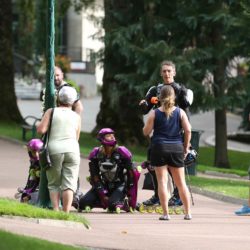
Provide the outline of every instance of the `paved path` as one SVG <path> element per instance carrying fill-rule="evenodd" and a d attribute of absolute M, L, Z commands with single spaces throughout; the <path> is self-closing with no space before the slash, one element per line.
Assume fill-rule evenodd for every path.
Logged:
<path fill-rule="evenodd" d="M 102 209 L 88 214 L 82 214 L 90 221 L 92 229 L 88 230 L 82 228 L 36 224 L 27 221 L 4 218 L 0 218 L 0 228 L 13 232 L 67 244 L 90 247 L 90 249 L 136 249 L 140 250 L 151 249 L 225 249 L 229 250 L 238 249 L 244 250 L 249 249 L 250 243 L 250 236 L 249 232 L 250 224 L 250 217 L 239 217 L 234 215 L 234 211 L 240 206 L 215 200 L 194 193 L 195 204 L 192 209 L 193 217 L 193 221 L 184 221 L 182 215 L 176 215 L 172 216 L 172 220 L 167 222 L 158 220 L 159 215 L 155 214 L 127 213 L 118 214 L 107 214 Z M 13 197 L 17 187 L 25 184 L 27 176 L 28 166 L 28 157 L 25 147 L 21 144 L 11 142 L 6 140 L 0 139 L 0 197 Z M 82 189 L 87 190 L 89 186 L 84 177 L 88 174 L 87 160 L 82 159 L 80 172 Z M 139 202 L 149 197 L 151 193 L 140 188 L 139 191 Z M 140 186 L 143 178 L 140 181 Z"/>

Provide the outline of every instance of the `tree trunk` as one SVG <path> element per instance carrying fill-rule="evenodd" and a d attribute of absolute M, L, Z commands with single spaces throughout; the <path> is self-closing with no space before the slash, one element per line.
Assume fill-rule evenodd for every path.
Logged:
<path fill-rule="evenodd" d="M 215 154 L 214 165 L 218 167 L 229 168 L 230 168 L 230 165 L 228 160 L 227 145 L 227 125 L 226 110 L 227 112 L 226 105 L 222 103 L 222 108 L 215 109 Z M 224 77 L 225 77 L 226 63 L 223 59 L 216 59 L 215 61 L 215 65 L 218 65 L 217 66 L 214 72 L 214 93 L 215 97 L 218 101 L 218 102 L 224 102 L 222 101 L 225 95 L 225 89 L 226 89 L 225 85 L 226 85 Z"/>
<path fill-rule="evenodd" d="M 224 41 L 222 38 L 222 31 L 223 25 L 218 25 L 213 28 L 212 35 L 212 44 L 216 49 L 214 55 L 213 64 L 215 65 L 214 74 L 214 85 L 213 87 L 215 100 L 220 103 L 219 108 L 215 108 L 215 154 L 214 165 L 218 167 L 231 168 L 228 160 L 227 145 L 227 118 L 226 120 L 227 103 L 224 101 L 226 93 L 226 74 L 227 58 L 223 58 L 223 55 L 220 55 L 220 49 L 224 47 Z M 222 3 L 218 2 L 218 9 L 221 4 Z"/>
<path fill-rule="evenodd" d="M 4 0 L 0 3 L 5 7 L 0 8 L 0 38 L 1 36 L 0 43 L 0 79 L 1 87 L 0 110 L 0 121 L 12 121 L 19 122 L 23 119 L 18 108 L 15 94 L 14 83 L 13 59 L 12 46 L 12 1 Z"/>
<path fill-rule="evenodd" d="M 215 109 L 215 154 L 214 165 L 218 167 L 229 168 L 230 168 L 230 165 L 228 160 L 227 143 L 227 125 L 226 110 L 227 112 L 226 105 L 222 103 L 222 108 Z M 216 61 L 216 63 L 217 67 L 214 73 L 214 93 L 215 97 L 219 102 L 224 102 L 222 101 L 225 94 L 225 85 L 226 85 L 224 77 L 225 73 L 225 67 L 226 63 L 223 59 L 214 60 Z"/>
<path fill-rule="evenodd" d="M 143 122 L 142 115 L 139 109 L 139 102 L 136 87 L 131 84 L 129 85 L 116 79 L 114 75 L 125 73 L 131 71 L 131 65 L 125 65 L 126 58 L 119 53 L 116 47 L 117 45 L 113 45 L 109 35 L 113 30 L 119 24 L 113 15 L 109 14 L 110 9 L 115 10 L 126 7 L 123 1 L 104 1 L 105 17 L 104 21 L 105 37 L 104 67 L 104 69 L 102 92 L 102 101 L 100 105 L 100 111 L 96 118 L 97 125 L 93 132 L 95 133 L 100 129 L 104 127 L 109 127 L 115 130 L 119 142 L 129 144 L 136 144 L 145 142 L 145 139 L 142 133 Z"/>
<path fill-rule="evenodd" d="M 230 168 L 230 165 L 228 160 L 227 145 L 227 130 L 226 113 L 226 109 L 224 108 L 225 109 L 216 110 L 215 113 L 215 160 L 214 165 L 218 167 L 229 168 Z"/>

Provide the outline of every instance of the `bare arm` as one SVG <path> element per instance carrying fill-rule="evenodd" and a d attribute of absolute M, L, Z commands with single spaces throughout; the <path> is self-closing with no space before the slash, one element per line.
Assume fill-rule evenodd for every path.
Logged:
<path fill-rule="evenodd" d="M 52 110 L 51 108 L 47 110 L 42 118 L 41 123 L 40 121 L 37 125 L 37 133 L 41 134 L 45 134 L 47 131 L 49 126 L 50 118 Z"/>
<path fill-rule="evenodd" d="M 191 125 L 185 112 L 181 108 L 181 121 L 182 127 L 184 131 L 184 151 L 185 157 L 188 152 L 188 151 L 190 145 L 191 135 Z"/>
<path fill-rule="evenodd" d="M 143 134 L 146 136 L 150 135 L 153 129 L 154 125 L 155 115 L 155 111 L 153 110 L 151 111 L 150 111 L 149 115 L 145 124 L 143 128 Z"/>
<path fill-rule="evenodd" d="M 81 118 L 79 114 L 78 125 L 76 137 L 78 141 L 80 137 L 81 127 Z"/>
<path fill-rule="evenodd" d="M 83 106 L 81 101 L 80 100 L 76 101 L 73 105 L 73 109 L 72 107 L 73 111 L 74 111 L 81 116 L 83 111 Z"/>

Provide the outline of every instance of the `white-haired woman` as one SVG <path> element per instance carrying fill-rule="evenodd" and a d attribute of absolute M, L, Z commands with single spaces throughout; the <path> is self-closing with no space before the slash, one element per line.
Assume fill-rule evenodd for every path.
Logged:
<path fill-rule="evenodd" d="M 170 218 L 168 210 L 168 193 L 167 186 L 168 170 L 169 170 L 179 191 L 180 197 L 184 205 L 185 214 L 184 219 L 189 220 L 192 218 L 190 210 L 190 194 L 185 181 L 184 160 L 188 152 L 191 136 L 191 127 L 186 114 L 183 110 L 175 106 L 175 94 L 172 86 L 167 85 L 162 87 L 160 94 L 160 100 L 161 106 L 158 108 L 150 112 L 147 120 L 143 129 L 144 136 L 149 136 L 153 130 L 153 135 L 151 139 L 151 154 L 150 152 L 151 165 L 155 167 L 158 184 L 158 191 L 161 205 L 163 209 L 163 215 L 158 219 L 163 220 L 169 220 Z M 183 130 L 184 132 L 184 142 L 183 139 Z"/>
<path fill-rule="evenodd" d="M 73 87 L 65 86 L 59 90 L 58 96 L 59 106 L 54 109 L 49 140 L 48 147 L 52 163 L 52 167 L 46 171 L 48 182 L 48 187 L 52 204 L 54 210 L 59 210 L 60 199 L 62 194 L 63 211 L 68 212 L 70 211 L 73 198 L 73 194 L 77 188 L 77 183 L 80 161 L 79 139 L 81 127 L 81 121 L 80 116 L 76 112 L 72 111 L 72 106 L 77 98 L 77 92 Z M 45 113 L 41 121 L 37 127 L 37 133 L 43 134 L 47 132 L 52 111 L 52 109 L 48 109 Z"/>

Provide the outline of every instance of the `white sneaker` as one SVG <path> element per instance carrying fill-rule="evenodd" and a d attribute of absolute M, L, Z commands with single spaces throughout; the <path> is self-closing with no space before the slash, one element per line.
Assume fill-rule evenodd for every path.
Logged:
<path fill-rule="evenodd" d="M 168 214 L 166 215 L 162 215 L 160 218 L 159 216 L 159 220 L 170 220 L 171 219 L 169 215 Z"/>
<path fill-rule="evenodd" d="M 187 214 L 184 216 L 184 220 L 191 220 L 192 219 L 192 215 L 191 214 Z"/>

